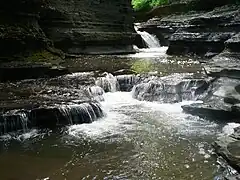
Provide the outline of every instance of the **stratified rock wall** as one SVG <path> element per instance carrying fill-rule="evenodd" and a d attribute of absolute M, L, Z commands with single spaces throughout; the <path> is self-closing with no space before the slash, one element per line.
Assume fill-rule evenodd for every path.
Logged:
<path fill-rule="evenodd" d="M 0 55 L 1 59 L 9 60 L 11 58 L 26 56 L 28 56 L 30 52 L 37 51 L 51 47 L 55 47 L 68 54 L 80 54 L 85 53 L 89 54 L 118 53 L 125 53 L 133 51 L 132 46 L 133 39 L 135 34 L 133 32 L 133 24 L 131 4 L 130 0 L 112 1 L 108 0 L 26 0 L 2 0 L 0 3 L 0 45 L 1 50 Z"/>
<path fill-rule="evenodd" d="M 41 49 L 47 46 L 48 41 L 38 24 L 39 14 L 38 16 L 40 10 L 44 3 L 40 0 L 2 0 L 0 3 L 0 50 L 1 48 L 0 55 L 1 59 L 9 60 L 9 57 L 14 57 L 26 54 L 28 51 L 32 51 L 37 49 Z"/>
<path fill-rule="evenodd" d="M 85 53 L 89 54 L 108 53 L 115 53 L 132 52 L 132 44 L 134 35 L 133 32 L 133 23 L 131 3 L 130 0 L 113 1 L 109 0 L 58 0 L 50 0 L 41 13 L 40 24 L 46 34 L 53 42 L 56 47 L 68 53 L 73 54 Z"/>

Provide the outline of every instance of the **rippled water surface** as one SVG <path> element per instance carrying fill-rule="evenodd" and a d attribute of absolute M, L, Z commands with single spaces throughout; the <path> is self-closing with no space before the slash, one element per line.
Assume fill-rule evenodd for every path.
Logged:
<path fill-rule="evenodd" d="M 52 179 L 153 179 L 213 179 L 216 168 L 215 159 L 212 155 L 212 150 L 210 144 L 219 132 L 220 128 L 217 124 L 199 119 L 185 114 L 181 112 L 180 104 L 161 104 L 150 102 L 141 102 L 131 98 L 131 93 L 125 92 L 105 93 L 105 100 L 102 104 L 107 114 L 104 118 L 90 124 L 74 125 L 62 130 L 62 132 L 57 137 L 54 132 L 38 132 L 35 130 L 17 137 L 16 135 L 15 140 L 6 140 L 14 136 L 6 136 L 2 137 L 1 146 L 0 162 L 1 172 L 1 179 L 43 179 L 48 177 Z"/>
<path fill-rule="evenodd" d="M 192 102 L 185 102 L 174 104 L 159 104 L 155 102 L 146 102 L 133 99 L 130 92 L 116 92 L 103 94 L 105 101 L 101 103 L 105 112 L 105 117 L 90 124 L 75 125 L 61 129 L 57 132 L 33 130 L 24 134 L 11 134 L 0 137 L 0 180 L 25 180 L 42 179 L 46 180 L 51 179 L 55 180 L 104 179 L 129 179 L 194 180 L 208 180 L 213 179 L 216 174 L 216 158 L 212 152 L 211 144 L 222 131 L 221 125 L 182 113 L 181 105 Z M 196 72 L 201 69 L 200 65 L 190 59 L 179 61 L 171 57 L 165 56 L 164 52 L 152 52 L 147 55 L 142 52 L 136 55 L 117 57 L 119 58 L 111 57 L 110 60 L 100 57 L 99 59 L 83 58 L 81 62 L 73 61 L 74 67 L 77 67 L 76 71 L 82 68 L 86 71 L 96 70 L 114 72 L 121 70 L 130 70 L 133 72 L 142 73 L 151 71 L 164 74 L 174 72 Z"/>

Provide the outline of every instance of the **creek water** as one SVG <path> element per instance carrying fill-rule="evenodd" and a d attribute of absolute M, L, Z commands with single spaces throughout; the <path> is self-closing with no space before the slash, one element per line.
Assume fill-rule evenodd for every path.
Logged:
<path fill-rule="evenodd" d="M 103 93 L 101 105 L 105 113 L 104 117 L 89 124 L 74 125 L 63 128 L 56 132 L 48 130 L 40 130 L 32 129 L 22 134 L 13 133 L 0 136 L 0 179 L 4 179 L 28 180 L 37 179 L 46 180 L 51 179 L 55 180 L 104 179 L 132 179 L 191 180 L 208 180 L 212 179 L 218 175 L 216 160 L 211 144 L 219 136 L 226 131 L 225 133 L 232 131 L 231 125 L 219 124 L 186 114 L 182 112 L 181 105 L 192 103 L 191 101 L 169 104 L 163 104 L 156 102 L 139 101 L 132 98 L 132 92 L 121 92 L 114 90 L 114 92 Z M 165 62 L 166 58 L 164 54 L 155 56 L 157 52 L 142 52 L 138 54 L 130 56 L 138 59 L 132 64 L 134 71 L 159 71 L 172 65 Z M 200 70 L 196 67 L 196 63 L 189 62 L 186 65 L 174 62 L 179 65 L 186 71 Z M 142 67 L 139 62 L 149 62 Z M 117 61 L 115 56 L 110 56 L 109 58 Z M 130 58 L 125 56 L 118 59 Z"/>

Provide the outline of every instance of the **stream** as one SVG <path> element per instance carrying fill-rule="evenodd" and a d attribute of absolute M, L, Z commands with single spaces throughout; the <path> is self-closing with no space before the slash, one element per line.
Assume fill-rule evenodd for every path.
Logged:
<path fill-rule="evenodd" d="M 190 180 L 208 180 L 216 178 L 219 174 L 219 168 L 216 162 L 216 157 L 210 144 L 219 136 L 230 133 L 234 124 L 220 124 L 202 119 L 198 117 L 186 114 L 182 112 L 181 105 L 193 103 L 197 101 L 184 101 L 176 103 L 166 103 L 141 101 L 134 99 L 131 92 L 120 92 L 115 89 L 111 92 L 103 93 L 103 101 L 100 102 L 105 115 L 101 118 L 89 124 L 78 124 L 72 125 L 53 131 L 46 129 L 30 129 L 26 132 L 22 133 L 8 133 L 0 137 L 0 179 L 7 180 L 47 180 L 112 179 L 133 179 Z M 166 48 L 161 46 L 160 51 L 155 49 L 142 50 L 138 53 L 134 55 L 120 56 L 107 56 L 114 61 L 131 58 L 135 60 L 131 65 L 133 70 L 138 73 L 152 72 L 150 73 L 162 72 L 161 69 L 171 69 L 166 73 L 197 72 L 202 69 L 194 60 L 178 61 L 165 55 Z M 100 63 L 102 67 L 105 63 Z"/>

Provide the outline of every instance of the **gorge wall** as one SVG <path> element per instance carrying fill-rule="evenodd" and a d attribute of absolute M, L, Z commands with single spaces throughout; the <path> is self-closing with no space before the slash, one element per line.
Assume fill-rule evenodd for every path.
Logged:
<path fill-rule="evenodd" d="M 8 61 L 18 59 L 22 60 L 23 57 L 31 55 L 34 52 L 48 49 L 54 52 L 59 53 L 58 49 L 67 54 L 93 54 L 128 53 L 133 51 L 132 44 L 134 37 L 132 11 L 130 0 L 112 1 L 108 0 L 26 0 L 2 0 L 0 3 L 0 49 L 0 59 Z"/>
<path fill-rule="evenodd" d="M 139 29 L 154 34 L 160 39 L 163 44 L 168 46 L 167 53 L 170 55 L 199 56 L 203 70 L 210 80 L 209 87 L 206 91 L 207 96 L 201 99 L 203 103 L 187 105 L 182 107 L 185 112 L 210 120 L 214 120 L 223 123 L 240 123 L 239 117 L 240 113 L 240 68 L 239 64 L 240 60 L 240 6 L 238 1 L 223 1 L 211 0 L 212 6 L 207 6 L 206 0 L 191 0 L 187 3 L 179 3 L 161 7 L 155 9 L 148 13 L 153 17 L 146 22 L 142 23 Z M 214 145 L 216 152 L 225 158 L 234 168 L 240 172 L 240 160 L 239 151 L 240 147 L 239 132 L 239 127 L 232 136 L 220 138 Z M 193 4 L 201 2 L 203 6 L 195 6 L 189 8 L 189 4 Z M 189 9 L 184 8 L 181 10 L 176 6 L 188 7 Z"/>

